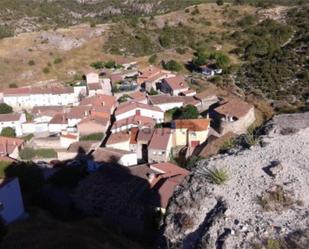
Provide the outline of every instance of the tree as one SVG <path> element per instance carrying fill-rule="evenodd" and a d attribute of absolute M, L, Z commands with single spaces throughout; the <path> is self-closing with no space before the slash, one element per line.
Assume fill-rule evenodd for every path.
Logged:
<path fill-rule="evenodd" d="M 11 113 L 13 112 L 13 108 L 5 103 L 0 103 L 0 114 L 6 114 Z"/>
<path fill-rule="evenodd" d="M 180 119 L 197 119 L 199 117 L 199 113 L 196 107 L 192 105 L 188 105 L 182 108 L 182 114 L 180 115 Z"/>
<path fill-rule="evenodd" d="M 209 54 L 205 53 L 207 52 L 201 51 L 199 51 L 195 54 L 197 55 L 193 58 L 192 63 L 195 67 L 199 67 L 206 64 L 208 59 L 209 59 Z"/>
<path fill-rule="evenodd" d="M 155 63 L 157 59 L 157 55 L 155 54 L 153 54 L 153 55 L 149 57 L 148 62 L 151 64 L 155 64 Z"/>
<path fill-rule="evenodd" d="M 10 127 L 7 127 L 3 128 L 1 132 L 1 136 L 10 137 L 16 137 L 16 134 L 15 129 L 14 129 Z"/>
<path fill-rule="evenodd" d="M 94 62 L 90 64 L 90 66 L 96 69 L 100 69 L 104 68 L 104 63 L 101 61 L 96 61 L 98 62 Z"/>
<path fill-rule="evenodd" d="M 116 65 L 115 61 L 109 60 L 111 61 L 106 62 L 104 65 L 105 67 L 109 69 L 117 67 L 116 66 Z"/>
<path fill-rule="evenodd" d="M 157 95 L 158 93 L 152 86 L 149 93 L 149 95 Z"/>
<path fill-rule="evenodd" d="M 168 61 L 169 62 L 163 64 L 164 69 L 172 71 L 177 71 L 175 72 L 181 71 L 183 67 L 182 66 L 181 64 L 174 60 L 172 60 Z"/>
<path fill-rule="evenodd" d="M 218 6 L 222 6 L 224 3 L 224 1 L 222 0 L 217 0 L 216 2 Z"/>
<path fill-rule="evenodd" d="M 234 4 L 237 5 L 243 5 L 244 4 L 244 0 L 234 0 Z"/>

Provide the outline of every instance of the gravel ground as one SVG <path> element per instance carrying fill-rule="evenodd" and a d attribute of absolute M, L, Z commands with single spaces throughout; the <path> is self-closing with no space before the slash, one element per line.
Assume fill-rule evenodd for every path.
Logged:
<path fill-rule="evenodd" d="M 309 128 L 304 128 L 303 122 L 287 135 L 281 135 L 277 121 L 284 123 L 285 118 L 278 118 L 273 120 L 271 132 L 262 137 L 263 147 L 259 145 L 254 146 L 250 149 L 222 155 L 218 155 L 207 160 L 200 161 L 190 178 L 177 190 L 174 197 L 169 206 L 165 220 L 165 227 L 164 236 L 172 243 L 171 248 L 195 248 L 197 244 L 209 248 L 251 248 L 254 242 L 261 243 L 270 238 L 283 238 L 288 234 L 299 229 L 303 230 L 309 227 Z M 276 206 L 277 210 L 264 210 L 257 199 L 277 186 L 282 186 L 284 192 L 292 200 L 292 204 L 287 207 Z M 203 173 L 206 168 L 223 168 L 228 172 L 229 180 L 223 185 L 216 185 L 208 183 Z M 214 210 L 219 198 L 225 202 L 226 210 L 222 217 L 218 214 L 212 220 L 206 219 Z M 274 162 L 280 162 L 279 166 L 273 168 L 276 176 L 271 176 L 267 170 Z M 180 217 L 182 215 L 190 218 L 190 222 L 184 226 L 176 214 Z M 209 223 L 202 235 L 199 230 L 205 220 Z M 225 247 L 218 244 L 224 238 Z M 223 236 L 226 229 L 229 236 Z M 291 120 L 290 115 L 287 120 Z M 303 116 L 307 118 L 308 114 Z"/>

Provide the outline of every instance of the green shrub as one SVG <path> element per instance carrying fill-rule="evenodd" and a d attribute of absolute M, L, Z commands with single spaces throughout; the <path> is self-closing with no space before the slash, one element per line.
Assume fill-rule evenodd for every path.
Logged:
<path fill-rule="evenodd" d="M 38 149 L 35 151 L 35 155 L 39 158 L 57 158 L 57 152 L 53 149 Z"/>
<path fill-rule="evenodd" d="M 163 64 L 164 69 L 172 71 L 174 71 L 178 72 L 182 70 L 183 68 L 182 64 L 179 63 L 174 60 L 172 60 L 168 61 L 169 62 Z"/>
<path fill-rule="evenodd" d="M 236 146 L 236 142 L 235 139 L 230 139 L 226 141 L 225 141 L 222 146 L 221 146 L 219 151 L 220 153 L 224 153 L 228 151 Z"/>
<path fill-rule="evenodd" d="M 224 3 L 224 1 L 222 0 L 216 0 L 216 4 L 219 6 L 222 6 Z"/>
<path fill-rule="evenodd" d="M 35 65 L 35 61 L 33 60 L 29 60 L 28 63 L 29 66 L 34 66 Z"/>
<path fill-rule="evenodd" d="M 13 112 L 13 108 L 5 103 L 0 103 L 0 114 L 8 114 Z"/>
<path fill-rule="evenodd" d="M 176 119 L 197 119 L 199 116 L 199 112 L 197 108 L 195 106 L 191 105 L 187 105 L 184 107 L 179 108 L 175 110 L 174 109 L 173 118 Z"/>
<path fill-rule="evenodd" d="M 1 132 L 1 136 L 10 137 L 16 137 L 16 134 L 15 129 L 14 129 L 10 127 L 7 127 L 3 128 Z"/>
<path fill-rule="evenodd" d="M 104 62 L 100 61 L 96 61 L 98 62 L 94 62 L 90 64 L 90 66 L 96 69 L 100 69 L 104 68 Z"/>
<path fill-rule="evenodd" d="M 62 58 L 57 58 L 54 60 L 54 64 L 58 64 L 62 63 Z"/>
<path fill-rule="evenodd" d="M 266 243 L 266 248 L 269 249 L 281 249 L 280 241 L 273 239 L 268 239 Z"/>
<path fill-rule="evenodd" d="M 104 133 L 94 133 L 84 136 L 83 135 L 80 139 L 80 141 L 101 141 L 104 136 Z"/>
<path fill-rule="evenodd" d="M 149 92 L 149 95 L 158 95 L 158 93 L 152 86 Z"/>
<path fill-rule="evenodd" d="M 13 30 L 9 27 L 5 25 L 0 25 L 0 39 L 8 37 L 12 37 L 14 34 Z"/>
<path fill-rule="evenodd" d="M 116 67 L 116 65 L 115 61 L 111 60 L 109 61 L 108 61 L 104 64 L 105 68 L 111 69 Z"/>
<path fill-rule="evenodd" d="M 227 171 L 225 169 L 221 168 L 222 169 L 215 168 L 211 169 L 203 168 L 203 170 L 199 173 L 201 173 L 205 176 L 207 181 L 213 184 L 220 185 L 224 184 L 225 183 L 229 180 L 229 176 Z"/>
<path fill-rule="evenodd" d="M 18 84 L 16 83 L 10 83 L 9 86 L 9 88 L 18 88 Z"/>
<path fill-rule="evenodd" d="M 24 149 L 20 151 L 19 155 L 22 160 L 32 160 L 36 155 L 36 153 L 34 149 L 29 147 L 25 147 Z"/>
<path fill-rule="evenodd" d="M 48 67 L 44 67 L 46 68 L 43 68 L 43 73 L 45 74 L 49 74 L 50 73 L 50 69 Z"/>
<path fill-rule="evenodd" d="M 149 57 L 148 62 L 151 64 L 155 64 L 157 60 L 157 56 L 158 55 L 154 54 L 153 55 Z"/>

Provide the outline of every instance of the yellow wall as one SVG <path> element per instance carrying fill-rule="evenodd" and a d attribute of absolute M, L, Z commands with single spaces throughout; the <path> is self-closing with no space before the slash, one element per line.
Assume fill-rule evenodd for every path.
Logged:
<path fill-rule="evenodd" d="M 187 145 L 187 129 L 181 128 L 183 129 L 175 129 L 174 135 L 175 139 L 175 145 L 173 146 L 183 146 Z"/>
<path fill-rule="evenodd" d="M 200 143 L 200 144 L 206 141 L 208 134 L 208 130 L 204 130 L 206 131 L 197 131 L 195 132 L 189 131 L 188 138 L 188 143 L 190 146 L 191 142 L 192 141 L 199 141 Z M 195 137 L 194 135 L 195 133 Z"/>

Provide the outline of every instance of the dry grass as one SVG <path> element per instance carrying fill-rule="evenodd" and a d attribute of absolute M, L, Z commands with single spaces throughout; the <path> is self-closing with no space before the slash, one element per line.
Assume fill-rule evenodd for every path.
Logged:
<path fill-rule="evenodd" d="M 46 43 L 42 49 L 37 37 L 41 34 L 36 32 L 32 33 L 22 34 L 17 37 L 9 38 L 0 40 L 0 83 L 1 87 L 5 87 L 12 83 L 16 83 L 20 85 L 30 84 L 35 82 L 51 80 L 60 81 L 70 81 L 74 78 L 67 73 L 71 71 L 82 73 L 90 69 L 89 64 L 98 60 L 107 60 L 115 57 L 103 52 L 103 45 L 106 40 L 108 33 L 112 31 L 112 24 L 106 25 L 106 33 L 100 37 L 88 39 L 89 33 L 93 30 L 87 24 L 72 27 L 69 29 L 60 29 L 56 31 L 67 37 L 75 37 L 88 40 L 83 46 L 69 51 L 64 51 L 58 50 Z M 169 13 L 161 16 L 155 17 L 152 22 L 157 23 L 158 21 L 163 22 L 182 22 L 190 27 L 194 28 L 197 32 L 201 32 L 206 39 L 210 34 L 214 34 L 219 37 L 225 32 L 229 32 L 232 30 L 225 27 L 224 22 L 230 20 L 231 16 L 227 13 L 237 11 L 239 16 L 255 12 L 255 8 L 248 6 L 233 6 L 229 7 L 230 11 L 226 12 L 224 7 L 220 7 L 215 4 L 202 4 L 198 6 L 200 14 L 196 15 L 192 15 L 183 10 Z M 167 50 L 158 54 L 158 62 L 163 59 L 167 60 L 172 58 L 185 63 L 192 58 L 192 52 L 190 49 L 186 54 L 181 55 L 172 50 Z M 137 58 L 141 65 L 147 66 L 148 56 Z M 223 51 L 228 53 L 234 46 L 227 43 L 223 45 Z M 211 25 L 206 28 L 199 21 L 210 21 Z M 62 62 L 56 65 L 52 62 L 57 58 L 62 58 Z M 50 72 L 47 74 L 42 73 L 45 67 L 48 67 Z M 31 60 L 35 61 L 35 65 L 31 66 L 27 63 Z M 232 56 L 232 62 L 237 63 L 238 59 Z M 96 28 L 102 27 L 102 25 L 98 25 Z M 191 11 L 195 7 L 190 7 Z M 51 66 L 47 66 L 49 62 Z"/>

